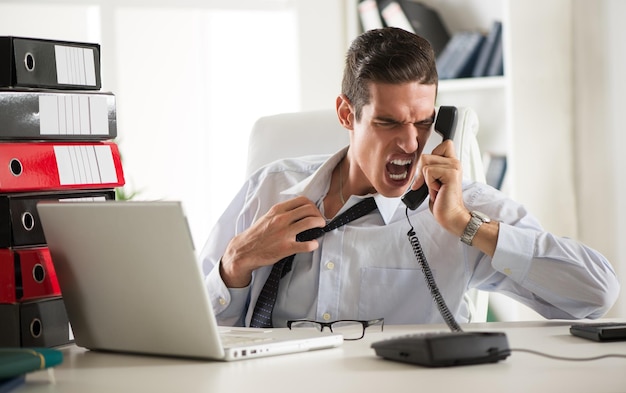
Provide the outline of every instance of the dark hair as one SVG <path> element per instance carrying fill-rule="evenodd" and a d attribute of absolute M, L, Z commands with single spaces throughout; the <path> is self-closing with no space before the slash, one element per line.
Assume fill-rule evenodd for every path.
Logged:
<path fill-rule="evenodd" d="M 427 40 L 417 35 L 399 28 L 387 27 L 386 28 L 370 30 L 357 37 L 348 49 L 342 83 L 342 93 L 347 96 L 355 110 L 355 120 L 360 120 L 363 106 L 367 105 L 370 99 L 369 82 L 396 84 L 411 82 L 417 82 L 429 85 L 438 83 L 438 77 L 433 49 Z"/>

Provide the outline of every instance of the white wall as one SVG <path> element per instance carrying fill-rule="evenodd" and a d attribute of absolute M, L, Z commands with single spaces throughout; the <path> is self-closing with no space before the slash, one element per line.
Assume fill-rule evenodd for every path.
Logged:
<path fill-rule="evenodd" d="M 181 199 L 186 206 L 196 247 L 201 247 L 211 226 L 242 180 L 248 131 L 256 117 L 279 112 L 331 108 L 338 92 L 346 45 L 355 32 L 354 18 L 346 14 L 345 6 L 353 4 L 354 0 L 138 0 L 13 0 L 0 0 L 0 35 L 18 35 L 102 43 L 104 90 L 111 90 L 117 95 L 121 144 L 129 186 L 144 198 Z M 616 266 L 620 275 L 626 275 L 626 234 L 626 186 L 623 120 L 626 59 L 626 29 L 620 17 L 626 14 L 626 2 L 619 0 L 572 0 L 574 7 L 573 23 L 575 76 L 574 95 L 576 114 L 574 118 L 579 236 L 581 240 L 604 253 Z M 242 34 L 228 29 L 228 12 L 251 9 L 259 14 L 239 22 L 252 30 Z M 611 314 L 626 316 L 626 301 L 621 300 Z M 528 40 L 539 40 L 528 26 Z M 217 57 L 221 59 L 216 69 L 208 64 Z M 223 10 L 219 19 L 212 16 L 211 10 Z M 224 153 L 229 158 L 213 160 L 217 153 Z M 155 11 L 148 17 L 142 14 L 146 9 Z M 353 25 L 346 27 L 343 22 L 349 19 Z M 147 144 L 145 138 L 156 138 Z M 276 92 L 278 98 L 268 98 Z"/>
<path fill-rule="evenodd" d="M 173 199 L 183 201 L 197 250 L 202 247 L 211 227 L 244 181 L 248 133 L 257 117 L 277 113 L 333 107 L 339 88 L 346 41 L 343 25 L 344 7 L 342 0 L 231 0 L 227 2 L 206 0 L 19 0 L 0 0 L 0 34 L 101 43 L 103 91 L 113 91 L 117 99 L 118 141 L 122 155 L 128 192 L 139 192 L 135 199 Z M 318 28 L 322 20 L 325 28 Z"/>
<path fill-rule="evenodd" d="M 622 295 L 610 315 L 624 317 L 626 313 L 626 225 L 626 142 L 624 117 L 626 82 L 626 47 L 626 27 L 622 18 L 626 13 L 626 2 L 619 0 L 602 0 L 596 1 L 576 0 L 574 20 L 575 63 L 575 95 L 576 167 L 578 183 L 577 191 L 579 203 L 578 212 L 580 225 L 579 236 L 581 240 L 603 252 L 614 265 L 621 279 Z"/>

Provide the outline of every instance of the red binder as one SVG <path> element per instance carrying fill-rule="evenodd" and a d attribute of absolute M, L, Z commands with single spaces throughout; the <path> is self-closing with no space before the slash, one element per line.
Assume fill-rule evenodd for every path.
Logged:
<path fill-rule="evenodd" d="M 0 143 L 0 192 L 36 191 L 90 188 L 94 189 L 120 187 L 125 184 L 124 176 L 118 147 L 114 141 L 104 142 L 34 142 Z"/>
<path fill-rule="evenodd" d="M 16 300 L 16 274 L 12 250 L 8 249 L 0 249 L 0 303 L 14 303 Z"/>
<path fill-rule="evenodd" d="M 36 247 L 38 248 L 20 249 L 0 249 L 0 280 L 2 284 L 0 291 L 0 303 L 12 303 L 46 297 L 60 296 L 61 293 L 56 274 L 49 251 L 47 247 Z"/>

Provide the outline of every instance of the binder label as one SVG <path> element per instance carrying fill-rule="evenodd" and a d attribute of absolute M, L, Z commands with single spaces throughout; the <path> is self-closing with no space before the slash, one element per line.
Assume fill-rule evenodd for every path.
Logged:
<path fill-rule="evenodd" d="M 392 26 L 403 29 L 410 32 L 415 33 L 415 31 L 409 20 L 402 9 L 399 3 L 395 1 L 391 1 L 381 12 L 383 17 L 389 26 Z"/>
<path fill-rule="evenodd" d="M 78 134 L 109 135 L 109 126 L 108 117 L 107 98 L 103 96 L 90 96 L 74 94 L 69 94 L 65 95 L 43 95 L 39 96 L 40 130 L 41 135 L 74 135 Z"/>
<path fill-rule="evenodd" d="M 66 202 L 103 202 L 107 200 L 108 199 L 104 196 L 94 196 L 90 197 L 86 197 L 66 198 L 60 199 L 57 201 L 63 203 Z"/>
<path fill-rule="evenodd" d="M 111 147 L 107 145 L 89 146 L 82 146 L 54 146 L 54 150 L 60 183 L 62 185 L 89 184 L 94 184 L 117 183 L 118 181 Z"/>
<path fill-rule="evenodd" d="M 96 72 L 94 60 L 94 52 L 93 48 L 84 48 L 59 45 L 55 45 L 55 56 L 57 72 L 57 82 L 61 84 L 91 86 L 96 86 Z"/>

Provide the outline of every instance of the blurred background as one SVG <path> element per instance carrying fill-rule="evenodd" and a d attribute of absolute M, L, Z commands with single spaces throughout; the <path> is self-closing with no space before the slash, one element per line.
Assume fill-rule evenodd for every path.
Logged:
<path fill-rule="evenodd" d="M 12 1 L 0 0 L 0 34 L 97 43 L 101 44 L 102 90 L 115 93 L 117 101 L 118 138 L 127 184 L 124 191 L 138 199 L 166 199 L 183 201 L 197 250 L 201 249 L 215 221 L 244 182 L 248 134 L 257 118 L 278 113 L 332 108 L 339 90 L 345 52 L 351 40 L 363 30 L 357 0 L 26 0 Z M 506 154 L 509 164 L 503 189 L 530 208 L 551 232 L 579 239 L 607 255 L 621 276 L 626 275 L 626 226 L 625 186 L 624 127 L 620 114 L 624 103 L 626 56 L 624 46 L 626 30 L 619 15 L 626 15 L 626 3 L 618 0 L 527 0 L 431 0 L 423 2 L 437 10 L 450 33 L 473 30 L 487 34 L 495 19 L 503 24 L 504 71 L 502 76 L 441 81 L 438 103 L 474 107 L 481 123 L 479 141 L 484 154 Z M 517 308 L 500 319 L 521 319 L 535 317 Z M 626 316 L 624 294 L 609 316 Z"/>

